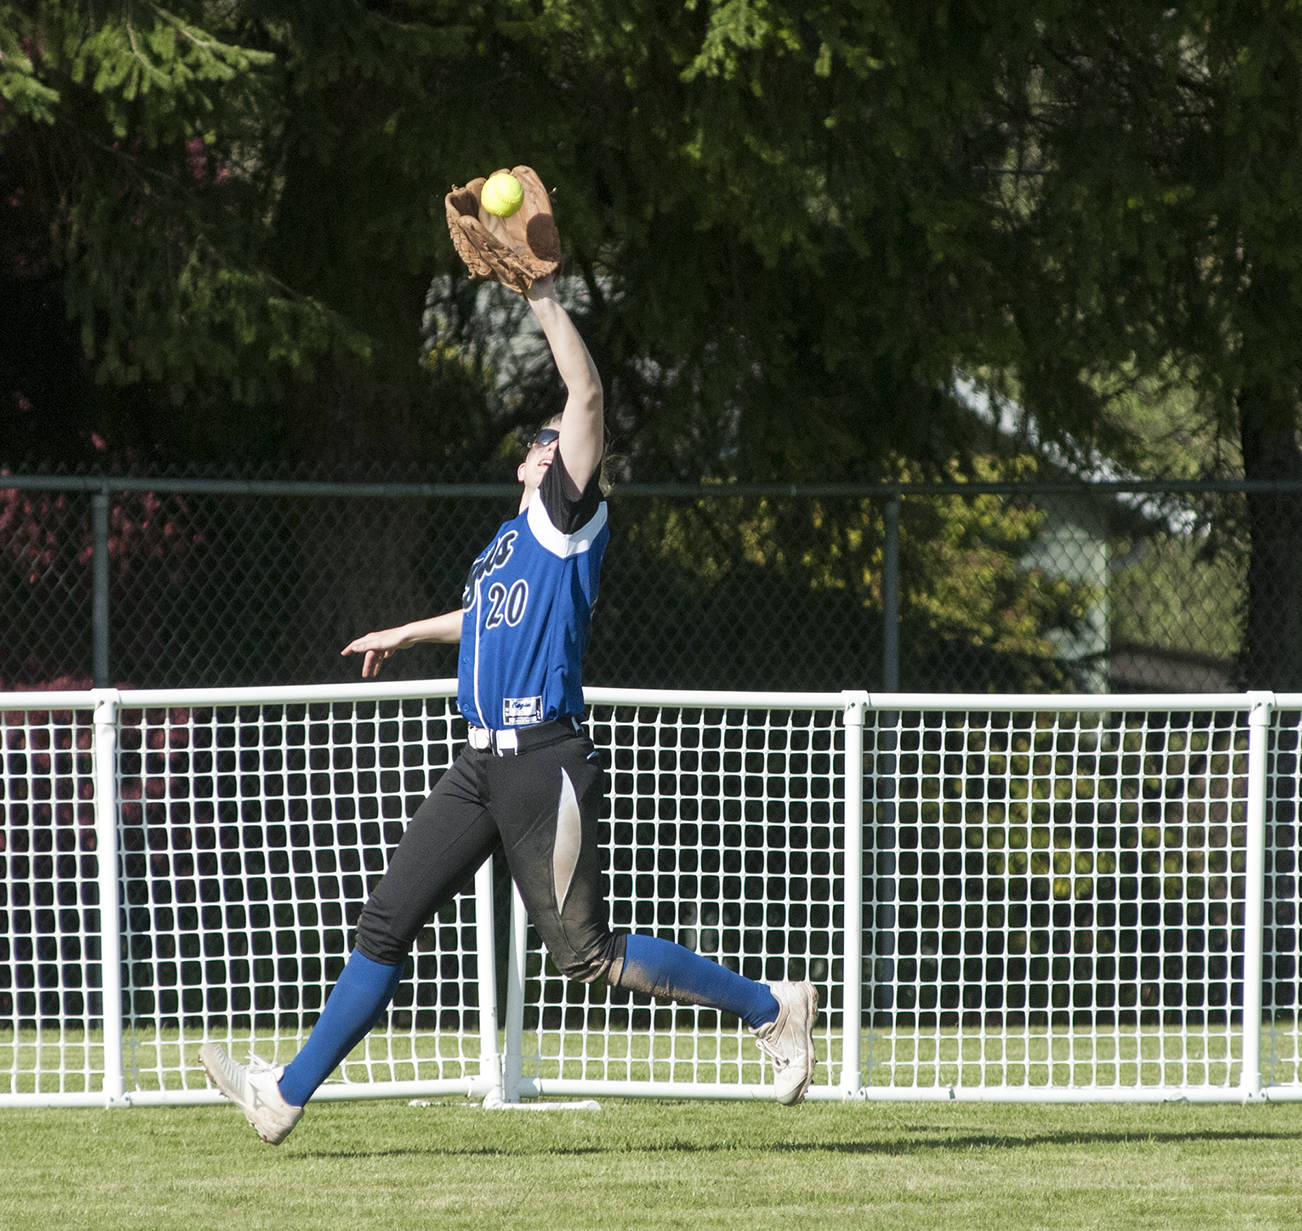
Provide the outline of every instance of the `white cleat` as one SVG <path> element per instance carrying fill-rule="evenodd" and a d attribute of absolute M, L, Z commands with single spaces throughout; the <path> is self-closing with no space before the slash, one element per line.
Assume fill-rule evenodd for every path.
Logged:
<path fill-rule="evenodd" d="M 795 1105 L 802 1101 L 810 1084 L 817 1061 L 813 1044 L 813 1030 L 818 1008 L 817 988 L 810 982 L 780 982 L 770 984 L 769 989 L 779 1005 L 779 1013 L 775 1020 L 760 1027 L 755 1031 L 757 1046 L 770 1059 L 774 1072 L 774 1096 L 781 1105 Z"/>
<path fill-rule="evenodd" d="M 303 1115 L 303 1107 L 288 1104 L 279 1091 L 278 1082 L 284 1070 L 255 1058 L 246 1066 L 234 1061 L 219 1044 L 205 1043 L 199 1050 L 199 1059 L 211 1082 L 225 1097 L 238 1106 L 261 1139 L 268 1144 L 277 1145 L 287 1136 Z"/>

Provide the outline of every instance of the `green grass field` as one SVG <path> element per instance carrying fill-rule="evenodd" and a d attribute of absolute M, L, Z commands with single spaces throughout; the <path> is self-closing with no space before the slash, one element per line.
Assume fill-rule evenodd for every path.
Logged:
<path fill-rule="evenodd" d="M 151 1231 L 221 1229 L 513 1228 L 616 1231 L 622 1228 L 944 1228 L 948 1231 L 1110 1228 L 1296 1228 L 1302 1225 L 1302 1105 L 1206 1106 L 1081 1106 L 896 1103 L 812 1103 L 790 1110 L 766 1103 L 606 1100 L 600 1110 L 490 1111 L 454 1099 L 415 1107 L 404 1100 L 317 1104 L 279 1149 L 262 1145 L 232 1107 L 0 1110 L 5 1160 L 0 1195 L 0 1227 Z"/>

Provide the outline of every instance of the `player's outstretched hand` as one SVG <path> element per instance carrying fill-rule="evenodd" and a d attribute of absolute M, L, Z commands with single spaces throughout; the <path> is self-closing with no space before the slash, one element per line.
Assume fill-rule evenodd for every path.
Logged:
<path fill-rule="evenodd" d="M 362 669 L 362 678 L 373 678 L 378 675 L 383 662 L 399 649 L 405 648 L 406 641 L 402 629 L 389 629 L 366 634 L 352 641 L 340 651 L 342 656 L 360 653 L 364 654 Z"/>
<path fill-rule="evenodd" d="M 536 172 L 528 165 L 517 165 L 508 172 L 518 181 L 523 195 L 521 204 L 510 214 L 496 214 L 485 207 L 481 196 L 487 177 L 474 178 L 464 187 L 454 186 L 445 197 L 445 214 L 453 245 L 471 276 L 489 277 L 523 296 L 535 281 L 557 273 L 561 266 L 561 246 L 549 194 Z"/>

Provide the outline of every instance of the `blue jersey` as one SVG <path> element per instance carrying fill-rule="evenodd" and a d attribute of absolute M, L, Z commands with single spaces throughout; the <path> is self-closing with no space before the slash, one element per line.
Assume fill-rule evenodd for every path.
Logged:
<path fill-rule="evenodd" d="M 606 504 L 601 501 L 595 478 L 577 499 L 558 452 L 525 511 L 503 524 L 471 568 L 462 597 L 463 619 L 458 666 L 460 711 L 471 725 L 495 729 L 525 726 L 583 712 L 581 664 L 590 639 L 592 610 L 597 597 L 601 565 L 609 538 Z"/>

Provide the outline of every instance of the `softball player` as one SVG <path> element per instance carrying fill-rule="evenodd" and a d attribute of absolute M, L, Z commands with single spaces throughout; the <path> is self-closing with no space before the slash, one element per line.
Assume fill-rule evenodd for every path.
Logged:
<path fill-rule="evenodd" d="M 743 1019 L 774 1066 L 776 1100 L 789 1105 L 803 1100 L 815 1066 L 812 1036 L 818 996 L 811 982 L 759 984 L 672 942 L 651 936 L 612 934 L 603 895 L 597 828 L 604 797 L 604 772 L 584 728 L 581 670 L 609 532 L 599 479 L 604 440 L 602 386 L 589 352 L 546 277 L 525 293 L 551 349 L 568 396 L 562 413 L 537 433 L 516 473 L 524 489 L 517 516 L 504 523 L 471 567 L 459 610 L 355 639 L 341 653 L 363 655 L 362 676 L 373 677 L 390 654 L 419 642 L 459 642 L 458 705 L 469 726 L 469 742 L 417 811 L 361 914 L 353 951 L 305 1045 L 286 1067 L 237 1063 L 217 1044 L 205 1043 L 198 1054 L 210 1080 L 241 1109 L 263 1140 L 276 1145 L 290 1133 L 316 1089 L 378 1021 L 394 995 L 403 965 L 419 931 L 497 848 L 503 850 L 513 879 L 554 964 L 567 976 L 723 1010 Z"/>

